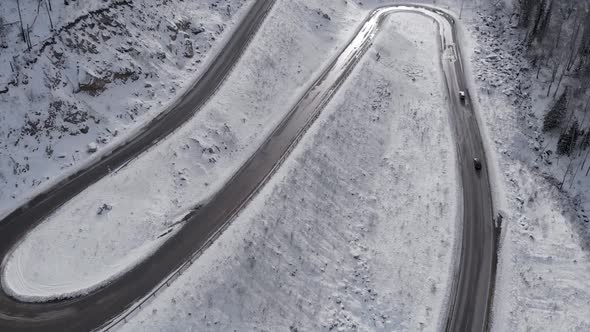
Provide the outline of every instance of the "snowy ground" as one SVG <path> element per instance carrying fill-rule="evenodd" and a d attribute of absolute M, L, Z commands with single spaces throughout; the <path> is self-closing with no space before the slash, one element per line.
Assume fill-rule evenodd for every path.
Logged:
<path fill-rule="evenodd" d="M 454 168 L 439 166 L 454 163 L 454 152 L 446 151 L 446 162 L 420 159 L 426 153 L 445 158 L 427 149 L 448 143 L 449 137 L 443 102 L 432 97 L 417 99 L 396 95 L 413 83 L 397 86 L 412 70 L 391 80 L 403 67 L 387 68 L 384 60 L 374 64 L 375 49 L 391 41 L 383 37 L 351 77 L 362 89 L 347 83 L 277 175 L 247 209 L 205 254 L 184 274 L 124 328 L 131 330 L 228 330 L 232 328 L 255 330 L 314 330 L 338 327 L 348 331 L 355 323 L 359 330 L 436 330 L 448 287 L 457 204 Z M 61 294 L 94 286 L 97 279 L 84 279 L 84 275 L 114 276 L 136 260 L 149 253 L 150 245 L 186 208 L 210 195 L 237 166 L 251 153 L 315 74 L 347 39 L 370 7 L 391 1 L 345 2 L 300 0 L 279 1 L 254 44 L 217 97 L 191 123 L 126 168 L 97 184 L 35 231 L 18 250 L 10 272 L 22 295 L 33 294 L 40 285 L 52 284 L 44 296 Z M 514 42 L 518 34 L 504 18 L 475 15 L 470 3 L 463 14 L 475 43 L 462 49 L 471 54 L 481 121 L 491 144 L 487 152 L 491 168 L 495 170 L 496 208 L 504 215 L 499 264 L 492 321 L 494 331 L 523 330 L 589 330 L 589 228 L 582 209 L 588 180 L 574 181 L 567 196 L 553 185 L 563 176 L 567 163 L 539 159 L 541 117 L 546 108 L 542 87 L 526 69 L 527 64 Z M 72 163 L 70 155 L 84 158 L 84 147 L 96 127 L 90 122 L 91 134 L 68 137 L 65 150 L 77 144 L 80 153 L 42 160 L 44 169 L 39 181 Z M 32 178 L 11 170 L 25 158 L 14 149 L 16 163 L 0 167 L 0 178 L 17 197 L 29 192 Z M 425 151 L 406 150 L 418 137 L 413 126 L 433 126 L 421 132 L 427 144 L 418 146 Z M 387 56 L 403 56 L 412 66 L 425 59 L 399 52 L 396 44 Z M 438 174 L 439 186 L 424 188 L 425 175 Z M 434 38 L 412 31 L 411 38 L 424 38 L 427 49 Z M 437 103 L 425 108 L 411 104 L 414 99 Z M 426 72 L 423 87 L 440 78 Z M 95 214 L 105 202 L 113 207 L 104 215 Z M 425 29 L 431 26 L 415 24 L 392 29 Z M 0 192 L 0 209 L 13 201 Z M 441 3 L 459 11 L 453 0 Z M 530 91 L 516 88 L 530 82 Z M 92 99 L 79 92 L 74 99 Z M 437 215 L 437 203 L 442 204 L 442 215 Z M 425 197 L 430 197 L 430 205 L 424 210 Z M 157 184 L 144 182 L 146 178 L 159 180 Z M 60 262 L 60 255 L 74 259 Z M 32 154 L 42 155 L 43 146 Z M 386 37 L 404 39 L 399 34 Z M 13 184 L 29 181 L 13 189 Z"/>
<path fill-rule="evenodd" d="M 541 151 L 547 143 L 542 141 L 541 129 L 543 116 L 547 108 L 546 87 L 543 83 L 543 75 L 537 80 L 516 42 L 522 37 L 518 30 L 512 28 L 506 17 L 490 16 L 489 11 L 469 22 L 470 30 L 477 42 L 473 46 L 472 60 L 477 89 L 480 113 L 491 140 L 490 153 L 498 163 L 495 167 L 500 170 L 495 185 L 500 195 L 495 204 L 504 217 L 500 244 L 498 274 L 492 318 L 492 331 L 586 331 L 590 329 L 590 319 L 587 314 L 590 301 L 590 258 L 588 254 L 590 239 L 590 228 L 583 210 L 572 196 L 585 195 L 588 180 L 581 176 L 574 182 L 566 181 L 565 192 L 558 191 L 558 186 L 567 167 L 566 158 L 540 158 Z"/>
<path fill-rule="evenodd" d="M 108 145 L 122 140 L 131 132 L 161 112 L 195 80 L 211 58 L 223 44 L 223 40 L 247 7 L 245 0 L 171 1 L 150 0 L 69 1 L 71 5 L 65 6 L 63 1 L 20 0 L 24 24 L 31 26 L 32 51 L 26 51 L 26 47 L 19 35 L 20 29 L 18 22 L 17 0 L 5 0 L 0 7 L 0 16 L 6 24 L 0 34 L 0 43 L 6 48 L 0 48 L 0 189 L 0 217 L 32 194 L 39 188 L 90 158 L 86 145 L 94 141 L 100 149 L 108 149 Z M 55 31 L 51 31 L 45 3 L 53 4 L 51 14 Z"/>
<path fill-rule="evenodd" d="M 398 16 L 392 20 L 340 92 L 273 180 L 204 256 L 127 327 L 132 330 L 152 330 L 194 328 L 226 330 L 232 327 L 269 329 L 295 327 L 306 329 L 350 328 L 397 330 L 436 329 L 445 312 L 455 236 L 459 191 L 448 116 L 438 64 L 435 27 L 433 21 L 417 15 Z M 335 54 L 367 12 L 351 6 L 308 7 L 305 2 L 279 2 L 227 84 L 203 111 L 170 138 L 127 167 L 82 193 L 26 238 L 6 266 L 4 284 L 21 296 L 57 296 L 94 287 L 95 279 L 83 277 L 121 273 L 120 263 L 128 252 L 142 248 L 169 227 L 174 214 L 205 198 L 255 149 L 330 56 L 317 60 L 317 54 Z M 105 203 L 113 208 L 99 215 L 96 210 Z M 294 29 L 300 29 L 289 41 L 281 37 Z M 300 25 L 311 16 L 317 21 L 315 25 Z M 64 254 L 76 251 L 71 261 L 60 259 Z M 146 183 L 146 178 L 160 180 Z"/>
<path fill-rule="evenodd" d="M 2 284 L 15 295 L 28 300 L 43 300 L 86 292 L 100 285 L 123 272 L 136 262 L 152 252 L 154 242 L 189 209 L 215 192 L 241 164 L 245 162 L 295 102 L 318 73 L 345 44 L 350 35 L 365 16 L 358 7 L 337 5 L 338 13 L 327 0 L 318 7 L 307 1 L 282 1 L 277 4 L 224 86 L 199 113 L 177 132 L 127 166 L 99 182 L 66 204 L 28 236 L 16 250 L 5 271 L 9 277 Z M 323 13 L 330 13 L 330 18 L 324 18 Z M 106 203 L 107 209 L 98 213 Z"/>
<path fill-rule="evenodd" d="M 91 160 L 87 145 L 95 142 L 100 153 L 125 140 L 128 135 L 162 111 L 188 88 L 218 49 L 251 0 L 218 0 L 196 1 L 166 0 L 141 0 L 67 1 L 49 1 L 20 0 L 24 27 L 29 26 L 32 50 L 28 51 L 22 39 L 16 0 L 5 0 L 0 7 L 0 140 L 0 218 L 27 199 Z M 380 0 L 354 1 L 322 1 L 305 1 L 306 9 L 295 9 L 294 14 L 300 26 L 287 33 L 283 44 L 291 43 L 290 38 L 299 39 L 297 31 L 332 30 L 325 45 L 335 47 L 339 35 L 350 33 L 369 10 L 376 6 L 404 1 Z M 329 53 L 315 53 L 315 47 L 303 47 L 292 52 L 305 53 L 319 63 L 328 58 Z M 460 7 L 456 0 L 436 0 L 434 4 L 459 11 Z M 466 13 L 477 4 L 488 0 L 475 0 L 464 6 Z M 299 64 L 285 56 L 271 61 Z M 430 5 L 434 1 L 416 0 Z M 307 16 L 300 16 L 302 10 L 306 10 Z M 320 19 L 327 13 L 327 22 Z"/>
<path fill-rule="evenodd" d="M 390 20 L 372 48 L 279 171 L 240 216 L 192 266 L 125 325 L 121 330 L 138 331 L 182 330 L 289 330 L 293 331 L 334 330 L 436 330 L 445 314 L 450 279 L 460 191 L 457 186 L 456 163 L 441 76 L 438 66 L 435 26 L 431 20 L 418 15 L 400 14 Z"/>

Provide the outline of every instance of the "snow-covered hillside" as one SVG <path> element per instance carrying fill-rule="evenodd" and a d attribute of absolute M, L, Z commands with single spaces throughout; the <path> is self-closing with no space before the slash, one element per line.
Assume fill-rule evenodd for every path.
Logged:
<path fill-rule="evenodd" d="M 131 329 L 145 330 L 180 329 L 206 327 L 219 330 L 247 326 L 262 328 L 330 328 L 435 329 L 444 316 L 454 254 L 454 239 L 458 224 L 459 190 L 442 78 L 438 65 L 437 36 L 435 22 L 420 15 L 396 15 L 331 104 L 283 168 L 254 202 L 188 272 L 139 315 Z M 44 300 L 98 287 L 97 275 L 105 280 L 123 271 L 120 261 L 130 263 L 129 254 L 146 254 L 141 250 L 175 221 L 174 214 L 207 197 L 253 152 L 322 68 L 345 42 L 368 12 L 364 7 L 324 4 L 319 8 L 304 1 L 279 1 L 234 72 L 207 107 L 179 131 L 123 169 L 93 186 L 60 210 L 25 239 L 6 266 L 4 285 L 19 297 Z M 282 36 L 294 30 L 299 31 L 286 41 Z M 311 19 L 314 24 L 299 24 Z M 96 213 L 106 203 L 108 208 Z M 169 307 L 171 302 L 183 307 Z"/>
<path fill-rule="evenodd" d="M 542 120 L 550 102 L 546 96 L 548 84 L 542 74 L 539 80 L 524 54 L 523 33 L 504 11 L 481 11 L 469 21 L 470 31 L 477 43 L 473 45 L 472 61 L 482 121 L 488 129 L 491 144 L 487 150 L 498 161 L 495 187 L 500 194 L 495 204 L 502 216 L 502 235 L 500 241 L 498 273 L 492 318 L 492 331 L 585 331 L 590 329 L 590 319 L 587 314 L 590 296 L 590 283 L 587 276 L 590 272 L 590 224 L 579 199 L 569 198 L 578 195 L 587 196 L 588 180 L 581 175 L 573 182 L 567 181 L 561 192 L 560 183 L 568 166 L 566 158 L 553 157 L 547 158 L 546 149 L 553 149 L 556 141 L 543 142 Z"/>
<path fill-rule="evenodd" d="M 456 163 L 438 59 L 436 26 L 432 20 L 418 15 L 398 14 L 390 19 L 374 45 L 280 170 L 246 209 L 205 253 L 193 265 L 126 324 L 121 329 L 131 331 L 190 330 L 216 331 L 239 330 L 280 331 L 357 330 L 362 331 L 435 330 L 446 313 L 445 301 L 449 291 L 455 232 L 458 224 L 459 190 L 457 184 Z"/>
<path fill-rule="evenodd" d="M 461 226 L 455 159 L 438 65 L 434 25 L 424 17 L 398 15 L 389 22 L 378 40 L 273 179 L 210 248 L 191 267 L 119 328 L 132 331 L 190 330 L 438 330 L 444 318 L 457 234 Z M 202 111 L 166 140 L 81 193 L 26 237 L 3 267 L 3 287 L 18 298 L 43 301 L 83 293 L 103 285 L 155 250 L 170 229 L 183 231 L 176 222 L 192 206 L 209 198 L 260 144 L 352 34 L 373 7 L 402 1 L 279 0 L 228 80 Z M 87 143 L 96 143 L 100 153 L 161 111 L 196 79 L 251 1 L 241 0 L 183 1 L 179 0 L 91 1 L 52 1 L 52 10 L 34 0 L 20 0 L 23 21 L 31 27 L 32 52 L 20 38 L 16 1 L 8 0 L 1 4 L 0 57 L 0 216 L 39 188 L 88 160 Z M 442 1 L 423 1 L 460 11 L 469 33 L 461 48 L 469 54 L 468 77 L 474 77 L 473 96 L 484 135 L 488 140 L 486 165 L 492 172 L 495 208 L 503 221 L 491 324 L 494 331 L 548 330 L 589 331 L 590 218 L 586 215 L 590 177 L 570 176 L 581 165 L 547 153 L 557 141 L 541 134 L 542 118 L 551 101 L 545 97 L 547 73 L 542 71 L 537 80 L 521 44 L 522 32 L 513 22 L 512 1 Z M 570 179 L 561 187 L 564 174 Z"/>
<path fill-rule="evenodd" d="M 87 145 L 94 142 L 100 150 L 109 143 L 121 140 L 133 130 L 162 111 L 197 78 L 204 65 L 219 48 L 248 3 L 244 0 L 171 1 L 149 0 L 69 1 L 69 6 L 63 1 L 20 1 L 23 24 L 30 27 L 31 52 L 22 40 L 16 0 L 5 0 L 0 7 L 0 16 L 4 21 L 0 53 L 0 162 L 0 215 L 31 194 L 40 184 L 56 177 L 73 166 L 88 159 Z M 44 6 L 51 2 L 51 10 Z M 54 29 L 50 29 L 49 16 Z"/>
<path fill-rule="evenodd" d="M 150 253 L 162 235 L 191 208 L 210 197 L 253 153 L 295 103 L 320 72 L 346 43 L 365 15 L 365 10 L 356 6 L 332 6 L 328 0 L 319 7 L 308 1 L 279 1 L 244 55 L 219 91 L 199 113 L 179 130 L 134 161 L 89 188 L 59 209 L 26 238 L 17 249 L 7 269 L 10 279 L 2 281 L 19 296 L 32 300 L 43 300 L 86 292 L 107 282 Z M 293 35 L 285 40 L 284 35 Z"/>

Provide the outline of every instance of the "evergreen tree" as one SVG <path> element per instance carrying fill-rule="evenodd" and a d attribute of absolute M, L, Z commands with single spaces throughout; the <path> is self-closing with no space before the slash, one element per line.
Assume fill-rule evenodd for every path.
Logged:
<path fill-rule="evenodd" d="M 567 88 L 562 94 L 557 101 L 545 116 L 543 124 L 543 131 L 548 131 L 559 127 L 562 123 L 567 111 Z"/>
<path fill-rule="evenodd" d="M 566 131 L 560 135 L 557 145 L 557 153 L 561 155 L 569 155 L 573 150 L 578 139 L 580 133 L 579 126 L 577 120 L 575 120 L 571 127 Z"/>

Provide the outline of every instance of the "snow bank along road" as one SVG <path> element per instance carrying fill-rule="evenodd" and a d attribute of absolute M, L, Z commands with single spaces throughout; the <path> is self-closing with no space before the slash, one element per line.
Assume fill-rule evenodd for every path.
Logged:
<path fill-rule="evenodd" d="M 350 43 L 338 57 L 320 76 L 263 144 L 208 204 L 194 209 L 187 218 L 187 225 L 153 255 L 126 274 L 103 288 L 82 297 L 47 303 L 26 303 L 15 301 L 0 290 L 0 330 L 27 330 L 36 329 L 48 331 L 87 330 L 99 328 L 127 309 L 177 269 L 240 210 L 273 173 L 342 83 L 372 43 L 383 21 L 389 14 L 404 12 L 415 13 L 431 17 L 438 22 L 440 31 L 441 61 L 452 109 L 451 116 L 456 135 L 464 199 L 464 224 L 458 275 L 451 299 L 446 329 L 452 331 L 482 331 L 486 326 L 494 268 L 494 250 L 491 194 L 486 167 L 479 173 L 473 169 L 472 157 L 484 158 L 484 150 L 477 123 L 468 97 L 464 103 L 459 100 L 458 92 L 465 89 L 463 71 L 453 18 L 447 14 L 431 7 L 401 5 L 380 8 L 372 13 Z M 9 215 L 0 225 L 0 256 L 4 258 L 23 235 L 63 203 L 107 173 L 109 168 L 119 167 L 173 130 L 192 115 L 217 88 L 247 43 L 248 37 L 252 34 L 274 2 L 261 0 L 255 3 L 234 36 L 197 85 L 178 104 L 173 110 L 157 119 L 136 137 L 90 168 L 83 170 Z"/>

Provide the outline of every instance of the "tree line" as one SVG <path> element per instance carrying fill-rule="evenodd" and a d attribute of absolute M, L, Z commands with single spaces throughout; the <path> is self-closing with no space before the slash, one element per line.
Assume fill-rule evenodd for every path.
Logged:
<path fill-rule="evenodd" d="M 539 78 L 541 71 L 545 74 L 546 86 L 546 96 L 553 99 L 543 119 L 543 132 L 552 132 L 559 136 L 555 149 L 558 156 L 568 156 L 570 161 L 561 184 L 565 181 L 565 175 L 572 174 L 572 184 L 578 171 L 573 169 L 573 160 L 579 157 L 585 157 L 580 165 L 580 171 L 585 168 L 590 149 L 590 119 L 588 115 L 590 100 L 590 0 L 517 0 L 516 7 L 519 27 L 523 30 L 523 43 L 526 47 L 527 54 L 536 70 L 536 78 Z M 590 174 L 590 164 L 585 174 Z"/>

